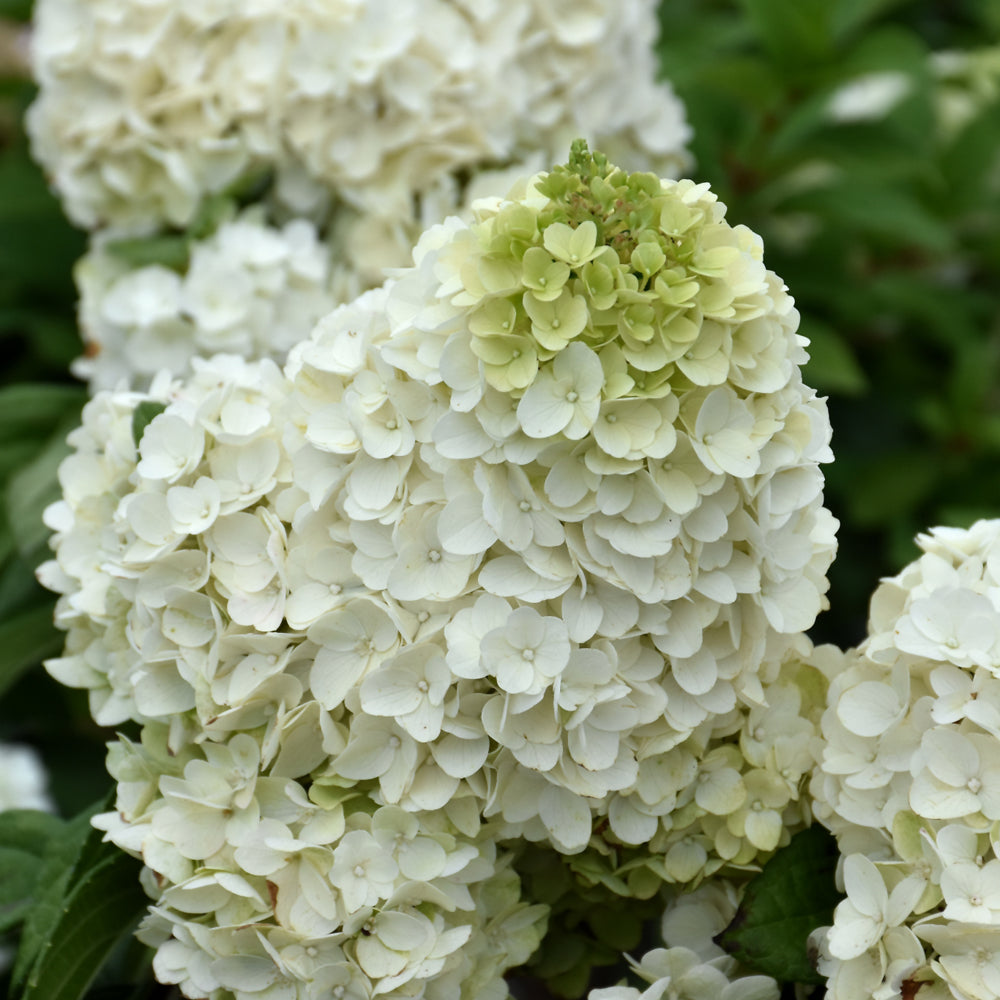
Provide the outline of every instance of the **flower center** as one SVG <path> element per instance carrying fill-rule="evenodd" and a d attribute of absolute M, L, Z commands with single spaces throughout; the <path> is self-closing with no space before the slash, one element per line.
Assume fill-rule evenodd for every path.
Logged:
<path fill-rule="evenodd" d="M 579 398 L 578 392 L 571 390 L 566 394 L 566 400 L 571 403 L 575 403 Z"/>
<path fill-rule="evenodd" d="M 442 556 L 440 551 L 436 549 L 431 549 L 428 553 L 428 560 L 431 562 L 436 563 L 441 560 Z"/>
<path fill-rule="evenodd" d="M 521 653 L 522 659 L 528 662 L 532 662 L 535 657 L 535 651 L 530 648 L 524 648 Z"/>

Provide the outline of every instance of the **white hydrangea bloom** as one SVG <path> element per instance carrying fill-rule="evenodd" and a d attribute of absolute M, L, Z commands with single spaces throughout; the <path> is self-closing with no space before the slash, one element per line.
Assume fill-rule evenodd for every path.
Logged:
<path fill-rule="evenodd" d="M 826 411 L 798 374 L 804 354 L 793 305 L 748 231 L 730 228 L 706 188 L 617 172 L 577 147 L 572 163 L 506 201 L 484 203 L 472 228 L 456 220 L 427 232 L 410 270 L 328 315 L 292 353 L 283 375 L 271 361 L 195 360 L 187 381 L 156 377 L 148 393 L 100 392 L 87 407 L 61 474 L 65 498 L 47 511 L 56 555 L 39 576 L 60 595 L 56 618 L 69 633 L 65 655 L 47 664 L 58 680 L 88 690 L 99 723 L 140 722 L 144 740 L 112 750 L 119 812 L 101 819 L 112 840 L 145 859 L 158 900 L 145 939 L 158 946 L 157 975 L 192 996 L 255 996 L 271 989 L 319 997 L 334 986 L 401 996 L 425 983 L 473 982 L 489 996 L 503 970 L 537 943 L 543 912 L 518 904 L 498 839 L 544 840 L 566 855 L 606 843 L 656 856 L 659 879 L 693 884 L 727 864 L 751 869 L 809 819 L 800 786 L 814 764 L 822 684 L 808 678 L 806 627 L 821 607 L 835 524 L 822 506 L 820 462 L 828 458 Z M 679 982 L 701 961 L 680 949 L 668 964 Z M 582 187 L 564 202 L 543 192 L 545 183 Z M 545 424 L 560 391 L 573 411 Z M 735 1000 L 758 994 L 719 982 Z M 552 376 L 535 398 L 528 394 L 544 372 Z"/>
<path fill-rule="evenodd" d="M 264 169 L 277 173 L 276 196 L 297 215 L 308 215 L 335 200 L 361 213 L 360 227 L 377 233 L 364 252 L 380 242 L 408 246 L 392 229 L 403 219 L 417 226 L 440 220 L 459 203 L 466 174 L 502 170 L 517 162 L 535 170 L 577 136 L 585 136 L 637 168 L 675 171 L 685 160 L 689 133 L 682 106 L 667 83 L 656 83 L 656 6 L 653 0 L 597 0 L 584 6 L 538 0 L 481 4 L 443 0 L 351 0 L 182 3 L 152 2 L 123 7 L 117 0 L 97 0 L 82 6 L 69 0 L 44 0 L 36 5 L 32 60 L 41 92 L 28 117 L 34 149 L 64 200 L 69 216 L 81 226 L 145 231 L 165 225 L 186 227 L 204 197 Z"/>
<path fill-rule="evenodd" d="M 0 743 L 0 811 L 14 809 L 55 810 L 47 788 L 48 777 L 40 756 L 34 749 L 26 745 L 10 743 Z"/>
<path fill-rule="evenodd" d="M 872 597 L 868 638 L 858 649 L 815 659 L 831 679 L 822 726 L 825 743 L 811 786 L 815 815 L 837 835 L 844 856 L 843 876 L 848 896 L 820 941 L 831 1000 L 871 994 L 877 1000 L 899 997 L 902 983 L 920 983 L 920 995 L 1000 997 L 1000 979 L 992 965 L 996 952 L 990 929 L 1000 926 L 1000 866 L 995 829 L 1000 816 L 1000 699 L 996 673 L 1000 645 L 1000 521 L 980 521 L 967 530 L 939 528 L 917 539 L 924 554 L 895 578 L 884 581 Z"/>
<path fill-rule="evenodd" d="M 74 373 L 89 382 L 92 392 L 124 384 L 143 389 L 160 369 L 179 375 L 189 369 L 191 358 L 225 352 L 252 358 L 270 357 L 282 363 L 289 348 L 307 336 L 320 318 L 356 290 L 356 282 L 333 267 L 329 251 L 311 222 L 299 219 L 278 228 L 267 225 L 260 210 L 253 209 L 221 225 L 210 238 L 193 243 L 186 271 L 181 274 L 159 264 L 132 269 L 97 239 L 89 253 L 77 264 L 75 275 L 80 294 L 79 321 L 87 352 L 73 366 Z"/>

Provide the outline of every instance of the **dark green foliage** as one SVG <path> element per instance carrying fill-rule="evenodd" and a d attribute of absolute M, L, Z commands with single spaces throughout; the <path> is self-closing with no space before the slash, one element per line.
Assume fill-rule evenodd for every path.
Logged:
<path fill-rule="evenodd" d="M 112 845 L 102 842 L 102 833 L 90 827 L 90 818 L 98 809 L 92 808 L 68 822 L 50 836 L 37 866 L 33 903 L 25 921 L 12 976 L 10 1000 L 80 1000 L 117 942 L 134 928 L 148 902 L 138 883 L 139 863 Z"/>
<path fill-rule="evenodd" d="M 834 907 L 841 897 L 833 881 L 839 852 L 834 838 L 822 827 L 814 826 L 795 835 L 787 846 L 779 850 L 748 885 L 742 902 L 732 922 L 715 940 L 750 970 L 784 981 L 818 985 L 824 981 L 816 971 L 807 946 L 808 935 L 818 927 L 831 924 Z"/>
<path fill-rule="evenodd" d="M 138 404 L 133 412 L 131 429 L 134 443 L 138 447 L 142 439 L 144 431 L 154 418 L 165 411 L 166 405 L 162 403 L 147 400 Z"/>
<path fill-rule="evenodd" d="M 622 953 L 638 954 L 659 942 L 648 937 L 664 907 L 665 885 L 657 879 L 647 897 L 630 895 L 637 890 L 629 885 L 629 874 L 618 858 L 589 851 L 570 857 L 561 856 L 552 850 L 528 844 L 514 863 L 522 882 L 524 899 L 550 906 L 549 929 L 541 946 L 524 969 L 545 984 L 549 996 L 569 998 L 585 997 L 589 989 L 612 984 L 623 975 L 620 966 Z"/>

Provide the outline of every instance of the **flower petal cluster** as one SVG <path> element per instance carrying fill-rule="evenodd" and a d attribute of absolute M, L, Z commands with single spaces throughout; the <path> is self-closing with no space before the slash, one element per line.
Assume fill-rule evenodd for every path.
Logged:
<path fill-rule="evenodd" d="M 587 1000 L 659 1000 L 670 997 L 674 1000 L 779 1000 L 780 986 L 771 977 L 746 973 L 734 959 L 713 943 L 712 938 L 726 927 L 736 914 L 740 891 L 730 882 L 719 879 L 688 894 L 675 897 L 667 906 L 662 919 L 662 934 L 665 946 L 650 950 L 638 960 L 629 959 L 634 975 L 649 985 L 642 989 L 624 984 L 590 991 Z"/>
<path fill-rule="evenodd" d="M 290 762 L 295 737 L 283 745 L 243 731 L 228 740 L 171 750 L 169 726 L 148 723 L 139 746 L 124 740 L 112 745 L 108 766 L 119 784 L 118 811 L 95 819 L 111 840 L 147 862 L 145 885 L 154 901 L 139 930 L 138 938 L 155 948 L 154 970 L 160 982 L 178 984 L 184 996 L 252 1000 L 267 996 L 350 997 L 504 997 L 503 970 L 526 961 L 541 937 L 547 911 L 521 902 L 519 880 L 510 867 L 511 853 L 500 851 L 490 836 L 469 835 L 442 811 L 414 813 L 392 805 L 376 805 L 349 788 L 307 791 L 294 777 L 302 768 Z"/>
<path fill-rule="evenodd" d="M 123 6 L 116 0 L 43 0 L 36 6 L 32 61 L 41 92 L 28 117 L 34 149 L 78 225 L 149 231 L 165 224 L 183 228 L 192 220 L 203 197 L 264 169 L 276 172 L 279 200 L 300 216 L 334 199 L 374 216 L 382 230 L 414 215 L 413 197 L 453 198 L 459 172 L 500 168 L 541 153 L 543 163 L 579 134 L 601 143 L 616 155 L 636 152 L 635 166 L 670 172 L 685 162 L 689 133 L 682 106 L 667 83 L 656 83 L 656 5 L 650 0 L 572 4 L 532 0 L 479 4 L 441 0 L 333 0 L 170 2 L 163 0 Z"/>
<path fill-rule="evenodd" d="M 40 575 L 62 593 L 56 616 L 69 633 L 65 655 L 47 666 L 64 683 L 89 689 L 94 718 L 108 726 L 131 718 L 142 724 L 142 743 L 112 743 L 108 766 L 118 783 L 117 811 L 99 820 L 113 842 L 145 860 L 155 904 L 140 934 L 157 949 L 156 975 L 191 997 L 255 997 L 273 986 L 320 998 L 342 986 L 347 996 L 410 996 L 417 986 L 433 980 L 440 996 L 500 996 L 504 969 L 526 960 L 541 938 L 546 909 L 521 903 L 519 884 L 471 798 L 448 800 L 455 786 L 414 738 L 435 724 L 436 686 L 424 714 L 353 716 L 331 694 L 331 682 L 347 688 L 358 713 L 358 685 L 332 679 L 339 658 L 384 657 L 399 645 L 396 627 L 374 599 L 349 585 L 349 560 L 337 561 L 338 547 L 311 529 L 297 535 L 286 520 L 307 495 L 292 483 L 294 467 L 285 446 L 288 386 L 274 364 L 221 355 L 211 362 L 197 361 L 186 384 L 157 380 L 149 395 L 99 393 L 85 409 L 83 426 L 73 433 L 74 453 L 63 466 L 64 499 L 46 515 L 60 534 L 60 561 L 47 564 Z M 412 646 L 408 658 L 396 657 L 397 685 L 379 696 L 407 699 L 434 670 Z M 289 627 L 291 589 L 309 609 L 319 581 L 329 602 L 317 631 Z M 134 417 L 141 402 L 159 411 L 140 433 Z M 418 756 L 424 789 L 411 787 Z M 380 754 L 365 749 L 375 735 Z"/>
<path fill-rule="evenodd" d="M 180 374 L 188 369 L 192 357 L 227 353 L 282 362 L 289 348 L 309 334 L 319 319 L 355 291 L 356 281 L 332 266 L 330 252 L 311 222 L 298 218 L 279 228 L 267 225 L 259 205 L 219 227 L 211 237 L 193 243 L 184 274 L 158 264 L 133 269 L 99 238 L 74 269 L 80 295 L 79 320 L 87 351 L 73 366 L 74 374 L 88 381 L 93 392 L 123 383 L 142 389 L 160 369 Z"/>
<path fill-rule="evenodd" d="M 879 1000 L 898 996 L 902 981 L 927 984 L 927 994 L 1000 998 L 1000 977 L 994 967 L 1000 920 L 1000 670 L 1000 521 L 980 521 L 967 530 L 939 528 L 917 538 L 923 555 L 897 576 L 882 583 L 872 598 L 868 637 L 859 648 L 843 653 L 827 650 L 821 665 L 831 680 L 822 726 L 825 747 L 810 786 L 816 816 L 836 834 L 844 855 L 843 876 L 847 896 L 821 941 L 831 998 L 871 995 Z"/>
<path fill-rule="evenodd" d="M 705 188 L 622 172 L 578 146 L 569 165 L 522 187 L 510 201 L 483 203 L 472 227 L 455 219 L 427 231 L 409 270 L 324 317 L 284 368 L 227 355 L 193 360 L 189 379 L 155 378 L 148 392 L 100 392 L 87 407 L 60 473 L 64 497 L 46 512 L 56 556 L 39 574 L 60 595 L 56 619 L 68 633 L 65 655 L 47 664 L 56 679 L 87 690 L 98 723 L 139 722 L 143 741 L 112 749 L 119 810 L 101 820 L 112 840 L 144 859 L 157 903 L 144 935 L 158 948 L 157 975 L 190 996 L 257 995 L 268 989 L 406 995 L 419 983 L 473 983 L 488 996 L 504 970 L 537 944 L 544 913 L 521 904 L 498 841 L 544 841 L 566 855 L 650 844 L 658 879 L 692 884 L 726 865 L 752 868 L 807 819 L 799 788 L 814 764 L 819 685 L 807 681 L 809 645 L 800 634 L 821 607 L 835 524 L 822 506 L 820 462 L 829 457 L 824 405 L 800 381 L 803 346 L 790 297 L 762 264 L 757 238 L 724 222 L 723 210 Z M 674 330 L 685 332 L 685 352 L 665 361 Z"/>

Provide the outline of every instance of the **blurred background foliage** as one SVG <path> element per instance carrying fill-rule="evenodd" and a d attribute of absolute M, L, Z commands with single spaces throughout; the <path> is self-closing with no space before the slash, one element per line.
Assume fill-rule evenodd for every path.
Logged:
<path fill-rule="evenodd" d="M 805 380 L 830 398 L 836 462 L 827 468 L 829 505 L 841 521 L 839 557 L 831 573 L 831 609 L 815 627 L 815 638 L 849 646 L 863 638 L 868 599 L 879 577 L 894 573 L 917 554 L 913 534 L 936 524 L 966 525 L 1000 509 L 1000 2 L 984 0 L 662 0 L 662 69 L 686 102 L 695 137 L 693 177 L 709 182 L 729 208 L 728 218 L 763 235 L 768 266 L 783 277 L 796 299 L 812 355 Z M 0 739 L 30 743 L 40 750 L 51 773 L 53 794 L 64 817 L 103 797 L 110 783 L 103 770 L 104 734 L 91 723 L 84 698 L 50 681 L 38 664 L 61 649 L 61 637 L 50 624 L 54 599 L 35 583 L 33 572 L 48 550 L 40 511 L 59 494 L 54 473 L 86 395 L 67 370 L 82 347 L 76 331 L 72 265 L 84 250 L 85 238 L 69 226 L 29 155 L 20 119 L 33 94 L 25 56 L 30 0 L 0 0 L 0 464 Z M 592 927 L 572 948 L 602 954 Z"/>

